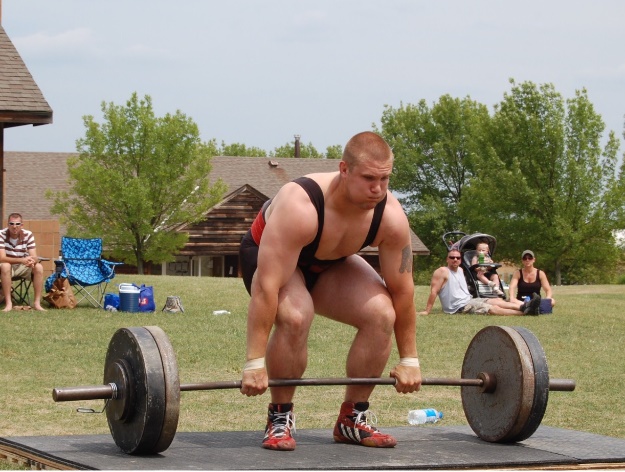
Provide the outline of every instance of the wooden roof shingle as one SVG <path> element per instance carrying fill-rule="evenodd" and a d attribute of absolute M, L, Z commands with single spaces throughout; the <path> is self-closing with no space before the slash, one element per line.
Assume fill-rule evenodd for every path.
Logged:
<path fill-rule="evenodd" d="M 212 169 L 210 176 L 212 184 L 220 177 L 228 186 L 228 191 L 233 191 L 248 183 L 268 198 L 275 196 L 282 186 L 294 179 L 310 173 L 339 171 L 339 160 L 333 159 L 299 158 L 253 157 L 238 157 L 216 156 L 211 159 Z"/>
<path fill-rule="evenodd" d="M 29 124 L 38 125 L 53 123 L 53 112 L 16 49 L 1 25 L 0 26 L 0 123 L 3 123 L 5 128 Z"/>

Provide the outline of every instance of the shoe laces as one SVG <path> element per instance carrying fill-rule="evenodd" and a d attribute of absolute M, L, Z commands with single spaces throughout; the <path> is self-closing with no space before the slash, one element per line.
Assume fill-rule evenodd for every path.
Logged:
<path fill-rule="evenodd" d="M 271 417 L 271 425 L 272 423 L 271 432 L 272 436 L 280 438 L 286 435 L 288 431 L 296 433 L 295 416 L 293 411 L 289 411 L 287 412 L 272 412 Z"/>
<path fill-rule="evenodd" d="M 354 424 L 362 426 L 369 430 L 377 431 L 375 427 L 378 421 L 375 413 L 370 410 L 362 411 L 353 410 L 357 414 L 354 420 Z"/>

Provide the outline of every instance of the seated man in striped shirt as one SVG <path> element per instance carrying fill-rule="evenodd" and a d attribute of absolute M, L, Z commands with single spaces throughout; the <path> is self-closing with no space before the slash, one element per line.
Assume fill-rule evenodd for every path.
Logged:
<path fill-rule="evenodd" d="M 41 298 L 43 286 L 43 268 L 37 256 L 34 236 L 32 232 L 22 228 L 22 216 L 18 213 L 11 213 L 8 218 L 8 227 L 0 231 L 0 269 L 2 289 L 6 306 L 3 311 L 7 312 L 13 309 L 11 290 L 13 278 L 31 278 L 34 286 L 34 298 L 33 309 L 45 311 L 41 305 Z"/>

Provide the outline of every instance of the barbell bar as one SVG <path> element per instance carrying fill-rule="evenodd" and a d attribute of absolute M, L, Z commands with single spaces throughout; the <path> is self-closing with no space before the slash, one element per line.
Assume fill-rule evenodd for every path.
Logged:
<path fill-rule="evenodd" d="M 174 439 L 179 415 L 180 392 L 228 389 L 240 389 L 241 381 L 222 381 L 180 384 L 176 358 L 172 346 L 163 330 L 155 326 L 120 328 L 112 337 L 106 355 L 103 385 L 54 388 L 51 394 L 55 402 L 87 400 L 106 400 L 105 408 L 110 431 L 116 444 L 127 454 L 155 454 L 166 450 Z M 532 435 L 538 427 L 545 413 L 549 391 L 574 391 L 576 381 L 569 379 L 549 379 L 545 354 L 536 337 L 528 329 L 519 327 L 489 326 L 476 333 L 465 354 L 461 378 L 422 378 L 422 385 L 449 386 L 461 387 L 463 410 L 471 428 L 483 441 L 504 443 L 522 441 Z M 269 379 L 269 387 L 279 387 L 353 385 L 395 385 L 396 379 L 389 378 L 325 378 Z"/>
<path fill-rule="evenodd" d="M 387 378 L 310 378 L 288 379 L 269 379 L 269 387 L 331 386 L 354 385 L 396 385 L 396 379 L 391 377 Z M 84 400 L 103 400 L 116 399 L 119 394 L 116 383 L 111 383 L 107 385 L 54 388 L 52 395 L 55 402 L 79 401 Z M 435 386 L 482 387 L 486 392 L 494 390 L 494 379 L 486 379 L 479 377 L 474 379 L 459 378 L 422 378 L 422 385 Z M 242 384 L 241 379 L 231 381 L 220 381 L 180 384 L 180 391 L 203 391 L 233 389 L 240 389 Z M 573 379 L 549 379 L 549 391 L 574 391 L 576 385 Z M 487 373 L 481 373 L 484 377 Z"/>

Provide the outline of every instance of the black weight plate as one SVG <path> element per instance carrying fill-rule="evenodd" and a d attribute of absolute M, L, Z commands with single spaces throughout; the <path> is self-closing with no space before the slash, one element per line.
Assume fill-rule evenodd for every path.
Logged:
<path fill-rule="evenodd" d="M 507 439 L 510 442 L 517 442 L 522 441 L 530 437 L 536 430 L 540 424 L 544 416 L 548 402 L 549 390 L 549 374 L 546 356 L 544 351 L 536 336 L 530 331 L 523 327 L 513 327 L 523 338 L 528 346 L 532 359 L 534 367 L 535 383 L 533 404 L 528 418 L 525 424 L 517 434 Z"/>
<path fill-rule="evenodd" d="M 115 442 L 122 451 L 129 454 L 152 454 L 156 445 L 160 438 L 165 415 L 165 383 L 163 365 L 158 346 L 151 333 L 143 327 L 120 328 L 112 337 L 106 354 L 104 384 L 115 381 L 109 378 L 110 372 L 117 370 L 109 368 L 110 364 L 121 363 L 128 366 L 129 385 L 131 402 L 129 414 L 124 418 L 119 418 L 119 408 L 115 406 L 115 402 L 124 402 L 124 398 L 109 401 L 106 410 L 108 425 Z"/>
<path fill-rule="evenodd" d="M 475 379 L 479 373 L 484 372 L 495 376 L 497 382 L 495 391 L 491 393 L 483 393 L 479 388 L 467 386 L 461 387 L 461 395 L 464 412 L 470 426 L 481 439 L 490 442 L 509 442 L 506 438 L 518 433 L 526 423 L 532 408 L 534 393 L 534 371 L 530 352 L 522 336 L 513 329 L 505 326 L 487 326 L 477 333 L 470 343 L 465 354 L 462 369 L 462 378 Z"/>
<path fill-rule="evenodd" d="M 152 452 L 157 453 L 166 450 L 170 445 L 175 435 L 178 423 L 180 406 L 180 385 L 177 361 L 173 347 L 164 331 L 160 328 L 156 326 L 146 326 L 145 328 L 151 333 L 158 347 L 160 353 L 164 373 L 165 385 L 165 411 L 163 424 L 160 437 L 153 447 Z"/>

